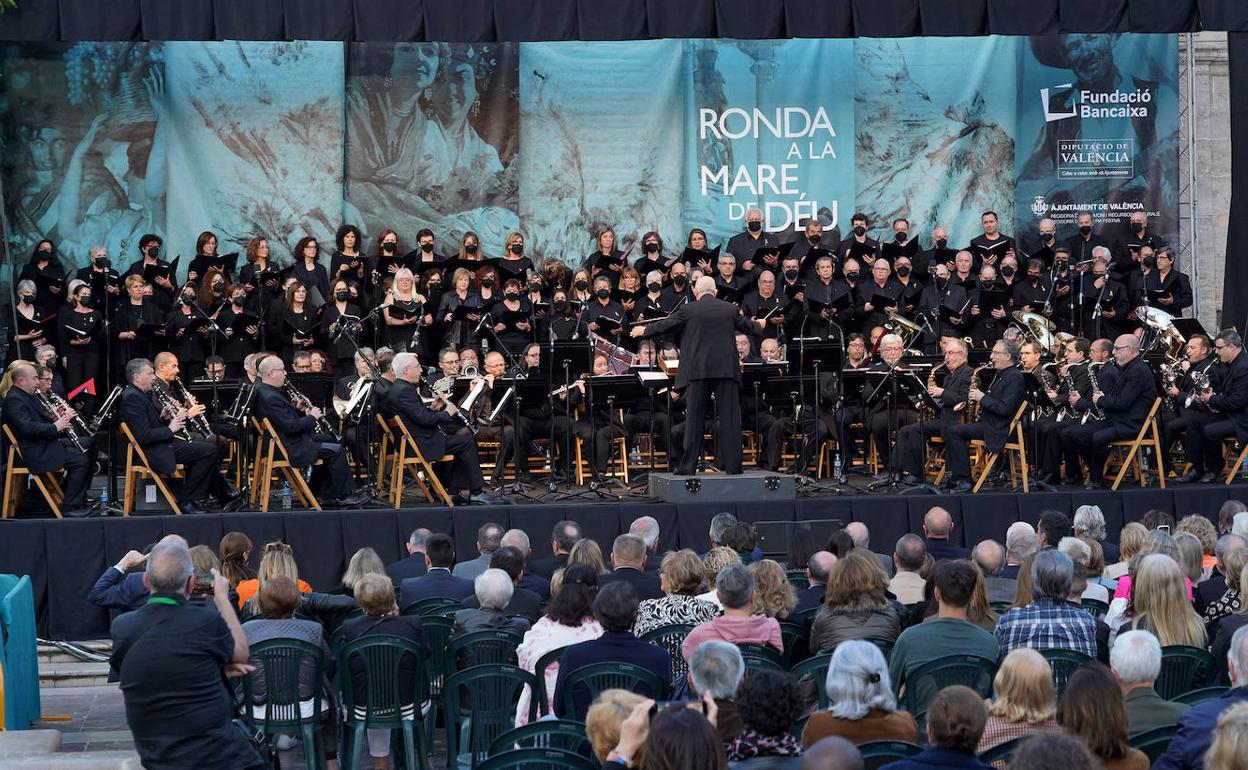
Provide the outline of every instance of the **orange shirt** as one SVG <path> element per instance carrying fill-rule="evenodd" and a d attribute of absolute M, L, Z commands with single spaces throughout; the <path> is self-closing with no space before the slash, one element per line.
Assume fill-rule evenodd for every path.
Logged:
<path fill-rule="evenodd" d="M 259 585 L 258 579 L 251 579 L 240 581 L 236 588 L 239 608 L 242 609 L 248 600 L 254 597 L 258 591 Z M 310 593 L 314 589 L 305 581 L 301 579 L 298 582 L 298 590 L 302 593 Z"/>

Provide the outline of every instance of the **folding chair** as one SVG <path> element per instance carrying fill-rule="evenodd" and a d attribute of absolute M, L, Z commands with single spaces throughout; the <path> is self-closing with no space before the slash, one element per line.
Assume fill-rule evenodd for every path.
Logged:
<path fill-rule="evenodd" d="M 155 484 L 176 515 L 181 515 L 182 512 L 175 497 L 159 474 L 153 470 L 144 451 L 125 422 L 120 422 L 119 427 L 127 443 L 124 482 L 123 507 L 123 516 L 129 516 L 134 509 L 137 483 L 139 479 L 150 480 Z M 177 464 L 172 478 L 183 478 L 182 466 Z"/>
<path fill-rule="evenodd" d="M 1226 468 L 1226 475 L 1224 484 L 1229 486 L 1233 481 L 1244 464 L 1246 459 L 1248 459 L 1248 443 L 1246 443 L 1233 464 L 1228 464 Z M 1233 452 L 1233 441 L 1228 450 Z"/>
<path fill-rule="evenodd" d="M 265 446 L 265 452 L 263 458 L 263 473 L 257 478 L 260 482 L 259 499 L 261 512 L 267 512 L 269 508 L 271 489 L 274 471 L 280 472 L 282 476 L 289 484 L 304 506 L 318 511 L 322 509 L 303 476 L 302 469 L 291 464 L 287 450 L 270 422 L 265 418 L 261 423 Z M 322 464 L 320 459 L 314 461 L 313 465 Z"/>
<path fill-rule="evenodd" d="M 258 503 L 262 478 L 265 473 L 264 462 L 267 437 L 261 421 L 253 416 L 250 420 L 250 430 L 254 431 L 256 435 L 255 448 L 248 481 L 249 495 L 249 502 L 254 505 Z"/>
<path fill-rule="evenodd" d="M 614 461 L 608 458 L 607 467 L 602 472 L 601 476 L 620 478 L 625 484 L 629 484 L 629 477 L 627 435 L 612 440 L 611 445 L 615 447 L 619 454 L 618 460 Z M 575 447 L 575 453 L 574 457 L 576 482 L 577 486 L 585 484 L 586 478 L 594 475 L 588 469 L 588 464 L 584 457 L 584 453 L 588 450 L 587 441 L 578 438 L 574 443 Z M 622 410 L 618 410 L 617 416 L 622 424 Z M 618 467 L 613 470 L 613 466 L 618 463 Z M 708 440 L 704 435 L 704 444 Z"/>
<path fill-rule="evenodd" d="M 397 442 L 393 433 L 382 415 L 376 413 L 374 417 L 380 428 L 380 442 L 377 472 L 377 489 L 383 488 L 387 463 L 393 463 L 396 457 Z"/>
<path fill-rule="evenodd" d="M 391 475 L 390 498 L 397 509 L 401 504 L 405 478 L 408 467 L 412 468 L 414 478 L 418 488 L 430 503 L 440 500 L 448 507 L 453 507 L 454 503 L 438 477 L 429 460 L 425 457 L 405 424 L 399 418 L 392 418 L 387 425 L 395 435 L 398 446 L 397 456 L 394 462 Z M 454 460 L 454 455 L 445 454 L 435 462 L 449 462 Z M 433 493 L 428 489 L 431 485 L 433 489 Z"/>
<path fill-rule="evenodd" d="M 1003 451 L 1008 454 L 1011 485 L 1015 483 L 1017 470 L 1016 466 L 1021 466 L 1021 475 L 1024 494 L 1029 491 L 1028 467 L 1021 418 L 1028 406 L 1027 400 L 1023 400 L 1012 419 L 1006 435 L 1013 434 L 1015 441 L 1004 444 Z M 980 447 L 984 448 L 983 466 L 972 491 L 977 493 L 986 481 L 1001 453 L 987 451 L 987 444 L 979 439 L 974 439 L 969 442 L 972 447 Z"/>
<path fill-rule="evenodd" d="M 15 437 L 7 424 L 2 427 L 9 445 L 5 474 L 3 507 L 0 518 L 10 518 L 15 516 L 19 496 L 25 488 L 25 482 L 28 478 L 32 480 L 40 491 L 49 507 L 57 518 L 62 518 L 61 505 L 65 496 L 54 473 L 32 474 L 28 468 L 22 466 L 22 457 Z"/>
<path fill-rule="evenodd" d="M 1156 416 L 1161 404 L 1161 398 L 1155 398 L 1148 414 L 1137 436 L 1132 440 L 1121 440 L 1109 442 L 1110 455 L 1106 460 L 1105 472 L 1116 465 L 1118 470 L 1111 489 L 1116 492 L 1128 469 L 1133 469 L 1139 486 L 1143 487 L 1146 482 L 1146 476 L 1141 459 L 1143 449 L 1146 444 L 1153 447 L 1157 462 L 1156 472 L 1158 476 L 1160 489 L 1165 489 L 1164 459 L 1161 451 L 1160 432 L 1157 425 Z M 1126 455 L 1119 460 L 1115 459 L 1114 454 L 1120 455 L 1126 449 Z"/>

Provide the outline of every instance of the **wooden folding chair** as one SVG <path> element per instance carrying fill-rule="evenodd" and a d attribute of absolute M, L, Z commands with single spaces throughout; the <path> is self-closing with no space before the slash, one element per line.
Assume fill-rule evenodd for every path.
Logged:
<path fill-rule="evenodd" d="M 380 440 L 376 482 L 378 490 L 383 488 L 387 464 L 393 462 L 397 456 L 396 452 L 397 444 L 393 433 L 381 414 L 375 414 L 374 418 L 380 428 Z"/>
<path fill-rule="evenodd" d="M 392 418 L 388 424 L 398 443 L 398 452 L 392 468 L 391 479 L 391 498 L 396 509 L 401 503 L 407 469 L 411 466 L 416 485 L 429 502 L 440 500 L 448 507 L 453 507 L 453 502 L 428 459 L 424 456 L 407 427 L 399 418 Z M 445 454 L 435 462 L 449 462 L 454 460 L 454 455 Z"/>
<path fill-rule="evenodd" d="M 28 468 L 23 466 L 23 460 L 15 437 L 7 424 L 2 427 L 9 445 L 5 474 L 3 508 L 0 512 L 0 518 L 14 518 L 20 497 L 26 486 L 27 479 L 33 480 L 49 507 L 57 518 L 62 518 L 61 505 L 64 499 L 63 491 L 54 473 L 32 474 Z"/>
<path fill-rule="evenodd" d="M 629 477 L 627 435 L 612 440 L 611 444 L 615 447 L 619 454 L 618 462 L 608 458 L 607 468 L 603 470 L 602 475 L 621 479 L 625 484 L 629 484 Z M 587 477 L 592 476 L 588 463 L 584 458 L 585 453 L 589 451 L 587 442 L 578 438 L 574 442 L 574 456 L 576 485 L 583 485 Z M 622 410 L 618 410 L 617 416 L 622 425 Z M 704 446 L 709 439 L 704 434 Z"/>
<path fill-rule="evenodd" d="M 1008 455 L 1011 484 L 1014 484 L 1018 470 L 1017 466 L 1021 466 L 1022 485 L 1024 493 L 1029 492 L 1029 477 L 1021 419 L 1028 406 L 1027 400 L 1023 400 L 1011 421 L 1007 434 L 1014 434 L 1014 442 L 1007 441 L 1002 450 Z M 972 491 L 977 493 L 986 481 L 1001 453 L 988 451 L 986 441 L 974 439 L 969 442 L 972 447 L 979 447 L 983 449 L 982 467 Z"/>
<path fill-rule="evenodd" d="M 137 481 L 141 479 L 153 481 L 176 515 L 181 515 L 182 511 L 175 497 L 159 474 L 153 470 L 144 451 L 125 422 L 121 422 L 119 426 L 122 434 L 127 443 L 124 482 L 123 507 L 123 516 L 129 516 L 134 509 L 137 489 Z M 174 478 L 182 478 L 181 465 L 175 465 Z"/>
<path fill-rule="evenodd" d="M 250 476 L 248 480 L 249 502 L 254 505 L 258 503 L 261 484 L 261 480 L 265 475 L 264 463 L 267 435 L 261 422 L 258 418 L 250 417 L 250 430 L 254 431 L 256 435 L 255 448 L 250 470 Z"/>
<path fill-rule="evenodd" d="M 260 483 L 259 500 L 261 512 L 267 512 L 269 508 L 271 488 L 274 471 L 278 471 L 290 485 L 294 494 L 298 496 L 304 507 L 308 507 L 318 511 L 322 510 L 320 504 L 316 499 L 303 476 L 302 469 L 291 464 L 287 450 L 269 420 L 261 420 L 264 442 L 266 446 L 263 461 L 263 474 L 258 476 Z M 321 464 L 322 460 L 314 460 L 313 465 Z"/>
<path fill-rule="evenodd" d="M 1106 460 L 1102 473 L 1108 473 L 1109 469 L 1116 466 L 1118 470 L 1111 488 L 1115 492 L 1129 469 L 1133 470 L 1139 486 L 1143 487 L 1147 481 L 1141 460 L 1143 449 L 1146 443 L 1153 447 L 1157 462 L 1156 472 L 1158 476 L 1160 488 L 1165 489 L 1164 459 L 1161 450 L 1160 434 L 1156 418 L 1162 399 L 1155 398 L 1149 412 L 1136 437 L 1132 440 L 1120 440 L 1109 442 L 1110 455 Z M 1122 457 L 1119 461 L 1115 456 Z M 1124 449 L 1126 454 L 1122 456 Z"/>
<path fill-rule="evenodd" d="M 1234 440 L 1230 440 L 1230 446 L 1227 448 L 1228 462 L 1224 484 L 1229 486 L 1235 478 L 1239 471 L 1243 466 L 1246 459 L 1248 459 L 1248 444 L 1245 444 L 1233 464 L 1229 464 L 1229 452 L 1233 450 L 1234 444 Z"/>

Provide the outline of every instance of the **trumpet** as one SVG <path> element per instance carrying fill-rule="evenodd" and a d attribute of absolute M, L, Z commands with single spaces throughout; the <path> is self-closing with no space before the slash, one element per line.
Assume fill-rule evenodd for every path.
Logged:
<path fill-rule="evenodd" d="M 170 389 L 177 399 L 183 403 L 188 410 L 200 404 L 180 380 L 175 377 L 169 384 Z M 193 417 L 188 415 L 187 422 L 195 432 L 205 438 L 210 438 L 213 434 L 211 426 L 206 416 L 202 413 Z"/>
<path fill-rule="evenodd" d="M 296 409 L 308 413 L 314 406 L 308 398 L 294 387 L 290 382 L 283 383 L 282 390 L 284 394 Z M 334 442 L 341 443 L 341 438 L 338 433 L 324 416 L 315 418 L 315 430 L 331 438 Z"/>
<path fill-rule="evenodd" d="M 171 394 L 158 387 L 153 387 L 151 393 L 156 402 L 160 412 L 161 419 L 170 423 L 185 407 L 174 399 Z M 191 441 L 192 437 L 185 424 L 182 428 L 173 432 L 175 438 L 185 441 Z"/>
<path fill-rule="evenodd" d="M 71 413 L 72 409 L 65 405 L 66 412 L 57 403 L 65 404 L 55 393 L 44 393 L 35 389 L 34 394 L 47 414 L 54 422 Z M 85 426 L 85 422 L 75 414 L 71 419 L 70 425 L 65 428 L 63 432 L 65 436 L 79 452 L 86 454 L 88 449 L 83 437 L 79 433 L 77 426 L 80 423 Z"/>

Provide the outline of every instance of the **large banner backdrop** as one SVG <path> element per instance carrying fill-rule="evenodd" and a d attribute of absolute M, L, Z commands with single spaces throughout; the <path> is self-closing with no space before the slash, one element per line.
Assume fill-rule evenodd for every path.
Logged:
<path fill-rule="evenodd" d="M 83 265 L 90 245 L 103 243 L 121 265 L 136 259 L 138 236 L 149 231 L 165 236 L 167 255 L 189 255 L 201 229 L 218 233 L 222 252 L 239 250 L 253 234 L 270 237 L 279 256 L 307 233 L 329 246 L 339 223 L 360 225 L 371 249 L 382 228 L 394 228 L 409 246 L 420 228 L 432 228 L 444 253 L 454 252 L 463 233 L 476 231 L 488 255 L 497 255 L 508 232 L 524 232 L 532 255 L 577 261 L 592 248 L 592 233 L 609 224 L 628 245 L 653 228 L 677 252 L 691 227 L 705 228 L 713 245 L 740 231 L 748 207 L 764 209 L 768 230 L 791 231 L 812 215 L 845 232 L 851 212 L 864 211 L 881 232 L 903 216 L 921 233 L 943 224 L 957 245 L 979 233 L 979 213 L 991 208 L 1030 250 L 1039 218 L 1052 217 L 1063 237 L 1073 231 L 1076 211 L 1089 209 L 1100 224 L 1118 224 L 1140 209 L 1156 218 L 1153 228 L 1173 242 L 1177 233 L 1178 106 L 1177 37 L 1170 35 L 1068 35 L 1032 38 L 939 38 L 775 41 L 669 40 L 594 43 L 396 44 L 182 42 L 158 44 L 82 43 L 62 47 L 7 45 L 0 63 L 0 113 L 3 117 L 2 175 L 12 254 L 22 261 L 41 237 L 53 238 L 64 261 Z"/>

